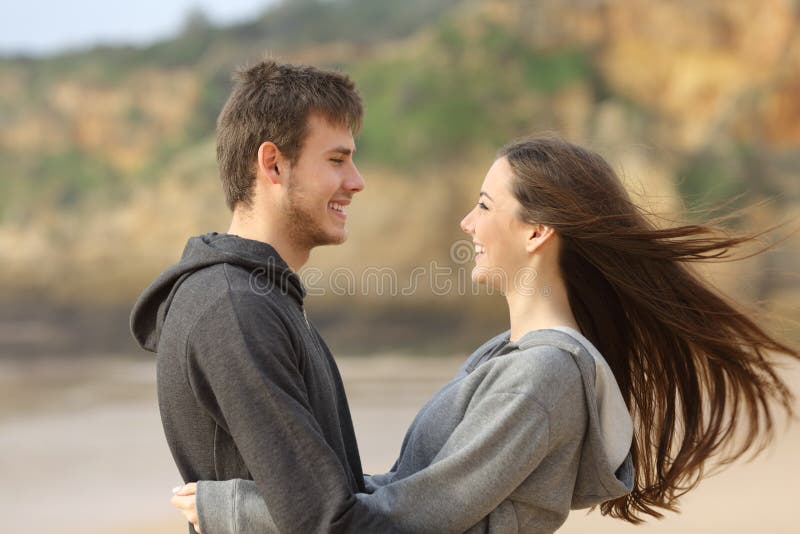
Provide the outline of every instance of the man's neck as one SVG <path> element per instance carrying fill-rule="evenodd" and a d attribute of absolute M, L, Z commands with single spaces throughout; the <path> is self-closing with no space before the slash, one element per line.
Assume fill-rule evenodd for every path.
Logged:
<path fill-rule="evenodd" d="M 263 220 L 259 220 L 252 216 L 235 211 L 227 233 L 247 239 L 263 242 L 271 245 L 294 272 L 298 272 L 308 260 L 310 253 L 310 249 L 293 242 L 287 236 L 288 232 L 282 231 L 276 225 Z"/>

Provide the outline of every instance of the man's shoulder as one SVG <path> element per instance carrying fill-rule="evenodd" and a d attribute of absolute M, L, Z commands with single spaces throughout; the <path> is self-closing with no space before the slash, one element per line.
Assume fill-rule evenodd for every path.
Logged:
<path fill-rule="evenodd" d="M 228 357 L 231 352 L 293 351 L 300 337 L 299 321 L 284 307 L 279 306 L 275 301 L 243 291 L 234 291 L 229 288 L 220 291 L 202 308 L 196 310 L 192 322 L 185 331 L 187 347 L 192 347 L 197 356 L 213 357 L 220 356 Z M 223 346 L 225 350 L 217 350 Z"/>
<path fill-rule="evenodd" d="M 205 288 L 210 292 L 215 289 L 227 289 L 232 286 L 236 287 L 248 285 L 248 281 L 251 275 L 250 271 L 243 267 L 235 264 L 221 262 L 197 269 L 188 274 L 182 285 L 186 287 L 194 286 Z"/>
<path fill-rule="evenodd" d="M 170 314 L 183 316 L 184 320 L 191 323 L 189 330 L 196 330 L 198 324 L 205 325 L 209 323 L 226 324 L 247 330 L 252 326 L 257 324 L 272 323 L 273 327 L 285 327 L 292 307 L 286 297 L 279 289 L 263 288 L 250 281 L 248 270 L 236 265 L 221 263 L 194 271 L 186 278 L 178 289 L 172 302 Z"/>
<path fill-rule="evenodd" d="M 256 305 L 266 308 L 283 306 L 287 293 L 275 285 L 266 283 L 259 277 L 259 273 L 236 264 L 220 263 L 197 270 L 190 274 L 184 281 L 179 291 L 191 297 L 204 296 L 204 300 L 215 301 L 225 298 L 231 301 L 236 305 Z"/>

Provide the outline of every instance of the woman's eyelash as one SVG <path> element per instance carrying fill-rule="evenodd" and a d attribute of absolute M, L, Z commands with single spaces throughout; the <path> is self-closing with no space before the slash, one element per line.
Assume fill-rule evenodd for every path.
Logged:
<path fill-rule="evenodd" d="M 478 204 L 479 207 L 484 210 L 488 210 L 488 208 L 486 204 L 481 201 L 479 201 Z"/>

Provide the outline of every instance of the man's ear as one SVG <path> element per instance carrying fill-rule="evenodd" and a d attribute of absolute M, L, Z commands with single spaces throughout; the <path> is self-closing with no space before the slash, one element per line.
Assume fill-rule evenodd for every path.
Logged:
<path fill-rule="evenodd" d="M 257 176 L 263 176 L 268 179 L 271 184 L 278 184 L 283 183 L 287 163 L 280 150 L 274 143 L 267 141 L 259 145 L 256 164 L 256 171 Z"/>
<path fill-rule="evenodd" d="M 552 227 L 541 224 L 532 224 L 527 232 L 526 248 L 527 252 L 532 253 L 534 252 L 547 242 L 554 238 L 556 232 Z"/>

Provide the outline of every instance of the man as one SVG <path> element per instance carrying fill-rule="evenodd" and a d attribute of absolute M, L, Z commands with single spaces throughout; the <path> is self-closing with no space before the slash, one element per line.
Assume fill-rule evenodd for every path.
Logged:
<path fill-rule="evenodd" d="M 227 234 L 212 233 L 190 238 L 180 261 L 160 275 L 142 294 L 131 313 L 131 329 L 138 343 L 147 350 L 156 352 L 159 406 L 168 443 L 183 480 L 248 478 L 255 481 L 280 532 L 323 532 L 349 528 L 355 493 L 365 491 L 362 470 L 350 414 L 338 369 L 322 338 L 306 317 L 303 305 L 304 289 L 296 273 L 316 246 L 342 243 L 346 237 L 346 207 L 365 184 L 353 161 L 354 137 L 361 125 L 362 104 L 353 83 L 344 75 L 312 68 L 265 61 L 237 73 L 237 83 L 218 120 L 217 157 L 226 200 L 233 217 Z"/>

